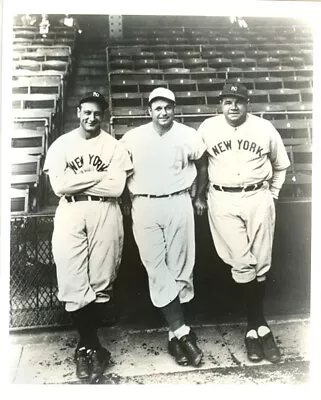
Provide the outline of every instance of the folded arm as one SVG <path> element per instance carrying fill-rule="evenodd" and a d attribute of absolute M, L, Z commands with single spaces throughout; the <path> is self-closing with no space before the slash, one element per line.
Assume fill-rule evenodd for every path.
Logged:
<path fill-rule="evenodd" d="M 68 168 L 61 172 L 54 171 L 49 171 L 49 176 L 51 185 L 53 190 L 56 195 L 60 197 L 64 195 L 72 195 L 76 193 L 82 192 L 87 189 L 95 185 L 101 181 L 103 177 L 103 173 L 95 171 L 90 171 L 76 174 L 69 168 Z"/>
<path fill-rule="evenodd" d="M 93 186 L 87 189 L 83 192 L 84 194 L 100 196 L 105 197 L 119 197 L 123 192 L 125 186 L 127 175 L 126 171 L 118 170 L 111 170 L 104 173 L 100 173 L 104 175 L 101 181 Z"/>

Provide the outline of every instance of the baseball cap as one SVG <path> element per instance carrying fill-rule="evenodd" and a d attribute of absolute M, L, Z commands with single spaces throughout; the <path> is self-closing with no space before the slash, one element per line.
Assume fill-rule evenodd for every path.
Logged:
<path fill-rule="evenodd" d="M 81 98 L 79 102 L 79 107 L 82 103 L 89 102 L 95 102 L 101 105 L 104 110 L 108 108 L 108 103 L 102 94 L 96 91 L 92 91 L 87 93 Z"/>
<path fill-rule="evenodd" d="M 225 84 L 221 92 L 220 93 L 219 98 L 221 99 L 226 96 L 234 96 L 242 98 L 246 100 L 248 100 L 249 97 L 247 88 L 243 85 L 239 83 L 235 82 L 236 83 L 229 83 Z"/>
<path fill-rule="evenodd" d="M 154 99 L 159 98 L 163 98 L 171 101 L 175 103 L 175 96 L 173 92 L 167 88 L 159 87 L 160 88 L 156 88 L 150 93 L 148 101 L 150 104 Z"/>

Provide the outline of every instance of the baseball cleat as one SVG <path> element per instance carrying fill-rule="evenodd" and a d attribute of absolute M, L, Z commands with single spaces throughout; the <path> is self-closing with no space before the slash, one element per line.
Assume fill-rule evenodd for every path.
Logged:
<path fill-rule="evenodd" d="M 245 337 L 245 344 L 247 352 L 247 356 L 250 361 L 253 362 L 258 362 L 262 360 L 263 358 L 263 352 L 260 340 L 256 338 L 249 336 L 250 337 Z"/>
<path fill-rule="evenodd" d="M 180 344 L 190 363 L 191 364 L 195 367 L 199 365 L 202 359 L 203 355 L 202 351 L 199 349 L 196 343 L 196 336 L 194 335 L 190 332 L 189 334 L 185 335 L 181 338 L 179 340 Z"/>
<path fill-rule="evenodd" d="M 281 360 L 281 355 L 279 350 L 275 342 L 272 332 L 270 332 L 263 336 L 259 336 L 259 339 L 261 343 L 263 351 L 264 358 L 272 363 L 277 363 Z"/>
<path fill-rule="evenodd" d="M 102 347 L 102 348 L 95 350 L 90 350 L 88 355 L 89 357 L 90 373 L 89 382 L 92 383 L 98 383 L 104 372 L 111 357 L 111 356 L 110 352 L 106 349 Z"/>
<path fill-rule="evenodd" d="M 185 366 L 189 364 L 188 359 L 181 346 L 179 340 L 175 337 L 168 342 L 168 350 L 170 354 L 174 357 L 176 362 L 180 365 Z"/>
<path fill-rule="evenodd" d="M 78 379 L 85 379 L 89 377 L 90 373 L 89 365 L 89 361 L 86 348 L 83 347 L 79 349 L 76 349 L 75 355 L 76 369 L 76 375 Z"/>

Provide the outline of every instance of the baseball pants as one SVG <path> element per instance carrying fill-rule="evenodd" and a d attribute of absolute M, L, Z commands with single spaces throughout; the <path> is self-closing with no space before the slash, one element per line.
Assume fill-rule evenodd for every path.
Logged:
<path fill-rule="evenodd" d="M 234 193 L 218 191 L 211 187 L 208 196 L 208 212 L 210 229 L 216 250 L 221 259 L 232 267 L 232 276 L 235 281 L 239 283 L 246 283 L 256 279 L 259 281 L 265 279 L 265 275 L 271 267 L 272 248 L 275 224 L 275 206 L 267 181 L 261 189 L 247 192 L 238 192 Z"/>
<path fill-rule="evenodd" d="M 122 215 L 118 203 L 112 200 L 107 202 L 89 201 L 83 201 L 72 203 L 60 202 L 54 220 L 54 229 L 52 241 L 53 254 L 57 269 L 58 291 L 58 299 L 65 303 L 66 311 L 74 311 L 83 307 L 92 302 L 106 302 L 110 299 L 108 292 L 116 278 L 121 259 L 123 244 L 123 228 Z"/>
<path fill-rule="evenodd" d="M 139 250 L 140 256 L 148 274 L 150 295 L 153 304 L 157 307 L 164 307 L 175 299 L 178 294 L 181 303 L 189 302 L 194 297 L 193 276 L 193 271 L 195 259 L 195 248 L 194 215 L 189 192 L 175 196 L 162 198 L 149 198 L 138 196 L 134 197 L 132 204 L 133 232 Z"/>

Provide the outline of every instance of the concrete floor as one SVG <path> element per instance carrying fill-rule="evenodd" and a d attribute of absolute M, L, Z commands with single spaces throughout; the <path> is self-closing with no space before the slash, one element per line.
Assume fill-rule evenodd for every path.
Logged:
<path fill-rule="evenodd" d="M 165 328 L 137 330 L 128 330 L 118 327 L 102 328 L 100 334 L 103 345 L 112 352 L 112 360 L 100 383 L 113 385 L 120 384 L 242 384 L 307 384 L 309 380 L 310 363 L 309 348 L 309 319 L 299 318 L 290 320 L 277 320 L 269 321 L 283 358 L 279 364 L 274 365 L 266 361 L 254 364 L 247 360 L 244 343 L 245 323 L 235 323 L 193 326 L 198 338 L 198 342 L 204 353 L 204 358 L 200 367 L 180 367 L 167 352 L 167 333 Z M 15 384 L 77 384 L 73 356 L 77 338 L 76 331 L 62 331 L 35 333 L 11 333 L 8 351 L 10 358 L 10 365 L 7 382 Z"/>

